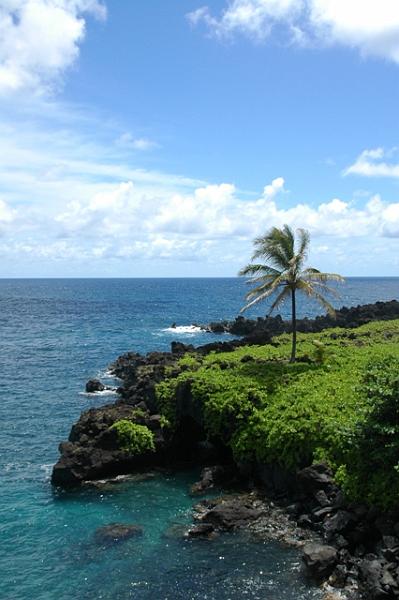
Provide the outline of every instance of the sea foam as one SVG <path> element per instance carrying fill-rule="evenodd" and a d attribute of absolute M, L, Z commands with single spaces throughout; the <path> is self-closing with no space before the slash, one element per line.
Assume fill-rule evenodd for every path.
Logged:
<path fill-rule="evenodd" d="M 166 333 L 179 334 L 193 334 L 204 333 L 207 331 L 201 327 L 194 325 L 189 325 L 187 326 L 179 326 L 166 328 L 162 330 L 162 331 Z"/>

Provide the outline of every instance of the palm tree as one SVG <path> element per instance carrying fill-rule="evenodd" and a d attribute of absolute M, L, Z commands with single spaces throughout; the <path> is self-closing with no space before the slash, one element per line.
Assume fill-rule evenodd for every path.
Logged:
<path fill-rule="evenodd" d="M 335 315 L 334 309 L 324 296 L 325 293 L 338 296 L 337 292 L 326 284 L 329 280 L 343 282 L 344 278 L 337 274 L 323 273 L 313 267 L 304 268 L 310 241 L 309 232 L 303 229 L 297 229 L 297 241 L 293 231 L 287 224 L 282 228 L 272 227 L 264 236 L 259 237 L 254 240 L 255 251 L 251 260 L 263 259 L 264 263 L 253 262 L 240 270 L 239 276 L 251 276 L 247 283 L 256 285 L 245 295 L 248 302 L 240 312 L 245 310 L 277 293 L 277 296 L 271 306 L 269 316 L 275 308 L 280 306 L 286 298 L 291 298 L 292 314 L 292 349 L 290 362 L 295 362 L 296 356 L 297 329 L 296 318 L 296 291 L 301 292 L 317 300 L 320 305 L 327 310 L 329 314 Z"/>

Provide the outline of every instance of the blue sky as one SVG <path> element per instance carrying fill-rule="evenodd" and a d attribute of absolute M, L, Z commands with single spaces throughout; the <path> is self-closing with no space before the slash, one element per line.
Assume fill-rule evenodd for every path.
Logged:
<path fill-rule="evenodd" d="M 124 2 L 113 0 L 0 0 L 0 276 L 232 276 L 249 259 L 252 239 L 273 225 L 309 228 L 312 238 L 311 262 L 317 267 L 347 275 L 399 275 L 399 167 L 398 118 L 399 92 L 399 4 L 394 0 L 367 1 L 343 0 L 220 0 L 206 4 L 206 0 L 154 0 Z"/>

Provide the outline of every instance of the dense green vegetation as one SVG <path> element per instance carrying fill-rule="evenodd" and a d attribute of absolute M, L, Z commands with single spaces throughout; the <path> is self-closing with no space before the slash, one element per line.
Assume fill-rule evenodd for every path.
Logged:
<path fill-rule="evenodd" d="M 303 229 L 297 229 L 297 241 L 294 232 L 287 224 L 281 228 L 273 227 L 264 235 L 254 240 L 255 250 L 252 257 L 253 262 L 240 270 L 239 275 L 244 276 L 250 276 L 249 283 L 254 286 L 246 295 L 248 302 L 243 311 L 256 304 L 274 296 L 274 300 L 269 310 L 269 314 L 283 303 L 287 298 L 291 301 L 292 327 L 292 333 L 291 362 L 295 362 L 297 333 L 296 320 L 296 294 L 300 292 L 316 300 L 329 314 L 334 314 L 334 308 L 326 298 L 326 294 L 338 296 L 335 290 L 327 286 L 327 281 L 345 281 L 339 274 L 323 273 L 312 267 L 305 267 L 310 241 L 309 232 Z"/>
<path fill-rule="evenodd" d="M 366 368 L 366 372 L 360 389 L 362 397 L 368 400 L 365 412 L 365 417 L 358 425 L 350 442 L 346 463 L 339 468 L 337 478 L 351 497 L 390 506 L 397 505 L 399 497 L 399 358 L 394 356 L 388 356 L 370 363 Z"/>
<path fill-rule="evenodd" d="M 182 357 L 178 369 L 172 369 L 163 382 L 157 386 L 157 396 L 161 410 L 172 424 L 176 425 L 179 418 L 179 401 L 183 389 L 196 407 L 201 407 L 205 427 L 210 437 L 217 436 L 230 446 L 236 459 L 278 463 L 287 468 L 293 469 L 321 459 L 328 461 L 336 473 L 338 479 L 350 496 L 366 498 L 371 502 L 386 505 L 398 498 L 399 480 L 397 465 L 399 458 L 399 321 L 374 322 L 356 329 L 330 329 L 318 334 L 298 334 L 299 357 L 296 363 L 286 361 L 291 336 L 285 335 L 275 338 L 273 345 L 241 347 L 230 353 L 213 353 L 204 357 L 195 355 Z"/>
<path fill-rule="evenodd" d="M 127 419 L 123 419 L 116 422 L 112 425 L 112 429 L 116 430 L 119 444 L 122 449 L 130 454 L 134 455 L 143 453 L 147 451 L 154 451 L 155 449 L 153 433 L 149 430 L 147 426 L 138 424 Z"/>

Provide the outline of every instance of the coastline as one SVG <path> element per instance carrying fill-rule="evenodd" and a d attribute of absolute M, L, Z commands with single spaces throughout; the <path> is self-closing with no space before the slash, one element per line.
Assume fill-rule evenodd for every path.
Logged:
<path fill-rule="evenodd" d="M 189 465 L 221 465 L 221 470 L 235 464 L 237 478 L 244 488 L 250 486 L 270 501 L 278 501 L 279 507 L 297 526 L 314 531 L 323 538 L 323 542 L 304 554 L 308 571 L 316 578 L 347 592 L 352 599 L 358 582 L 370 598 L 397 597 L 398 586 L 394 575 L 398 566 L 396 559 L 396 537 L 385 533 L 391 525 L 399 521 L 399 514 L 385 514 L 381 510 L 347 501 L 335 483 L 330 469 L 323 462 L 304 467 L 309 470 L 282 469 L 275 461 L 268 464 L 236 461 L 223 441 L 214 436 L 208 445 L 201 408 L 194 403 L 187 385 L 176 390 L 179 427 L 172 431 L 162 426 L 162 417 L 168 418 L 167 406 L 163 406 L 155 389 L 167 378 L 179 377 L 181 373 L 192 368 L 193 354 L 205 357 L 216 355 L 222 368 L 229 369 L 223 358 L 237 350 L 257 345 L 251 337 L 249 341 L 218 342 L 197 348 L 178 343 L 172 343 L 172 352 L 152 352 L 144 357 L 136 353 L 129 353 L 119 358 L 113 366 L 113 373 L 124 381 L 119 391 L 120 397 L 114 404 L 86 411 L 72 429 L 69 441 L 60 445 L 61 458 L 53 470 L 53 483 L 67 487 L 77 485 L 88 479 L 139 471 L 154 467 L 180 468 Z M 118 446 L 118 438 L 112 427 L 113 423 L 132 418 L 132 409 L 136 411 L 133 421 L 154 433 L 155 451 L 129 455 Z M 356 328 L 364 322 L 380 322 L 384 307 L 384 303 L 343 310 L 350 331 L 345 333 L 345 343 L 358 344 Z M 385 303 L 387 323 L 397 316 L 399 302 Z M 259 320 L 263 343 L 274 345 L 273 333 L 265 330 L 264 322 Z M 208 535 L 215 530 L 203 514 L 201 520 L 206 529 L 195 533 Z M 312 321 L 306 320 L 306 327 L 320 327 L 323 317 Z M 202 492 L 215 486 L 211 476 L 211 485 L 202 485 Z M 334 343 L 341 334 L 334 331 L 330 336 Z M 333 325 L 324 321 L 325 325 L 321 330 L 330 329 Z"/>

